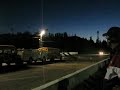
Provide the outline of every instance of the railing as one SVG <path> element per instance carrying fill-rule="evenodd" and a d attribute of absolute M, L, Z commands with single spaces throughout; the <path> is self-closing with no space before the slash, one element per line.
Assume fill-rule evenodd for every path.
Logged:
<path fill-rule="evenodd" d="M 75 71 L 75 72 L 68 75 L 62 77 L 58 79 L 45 84 L 40 86 L 33 89 L 31 90 L 72 90 L 74 88 L 86 79 L 91 75 L 95 73 L 98 69 L 102 68 L 108 64 L 108 59 L 105 59 L 101 61 L 91 65 L 82 69 Z"/>

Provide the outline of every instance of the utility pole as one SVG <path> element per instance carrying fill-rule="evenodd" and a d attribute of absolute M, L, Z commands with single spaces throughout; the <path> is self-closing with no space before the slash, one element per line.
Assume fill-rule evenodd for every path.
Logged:
<path fill-rule="evenodd" d="M 99 42 L 99 31 L 97 31 L 97 38 Z"/>
<path fill-rule="evenodd" d="M 99 31 L 97 31 L 97 38 L 96 43 L 99 43 Z"/>

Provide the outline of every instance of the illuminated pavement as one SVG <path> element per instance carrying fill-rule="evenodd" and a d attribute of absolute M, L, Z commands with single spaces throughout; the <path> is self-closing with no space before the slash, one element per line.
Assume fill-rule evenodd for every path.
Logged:
<path fill-rule="evenodd" d="M 40 65 L 30 65 L 28 69 L 23 70 L 19 71 L 6 73 L 2 74 L 0 74 L 0 90 L 29 90 L 33 88 L 37 87 L 43 84 L 59 78 L 66 75 L 71 73 L 75 71 L 90 65 L 96 62 L 94 61 L 96 60 L 88 61 L 90 62 L 86 61 L 82 61 L 76 60 L 77 61 L 72 60 L 71 62 L 71 60 L 69 61 L 56 63 L 52 64 Z M 90 57 L 89 59 L 91 59 Z M 101 57 L 100 59 L 102 59 Z M 93 57 L 92 58 L 93 60 Z M 97 59 L 98 61 L 98 58 Z"/>

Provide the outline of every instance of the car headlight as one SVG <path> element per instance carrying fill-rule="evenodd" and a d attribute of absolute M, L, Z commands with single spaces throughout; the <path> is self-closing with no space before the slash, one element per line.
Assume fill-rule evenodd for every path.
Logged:
<path fill-rule="evenodd" d="M 100 50 L 99 55 L 103 55 L 105 53 L 101 51 Z"/>

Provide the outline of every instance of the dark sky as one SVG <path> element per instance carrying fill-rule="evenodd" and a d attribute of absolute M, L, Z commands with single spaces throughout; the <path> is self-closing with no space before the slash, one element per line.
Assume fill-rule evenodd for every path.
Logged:
<path fill-rule="evenodd" d="M 120 0 L 43 0 L 43 24 L 44 28 L 48 28 L 48 31 L 51 33 L 62 32 L 66 32 L 71 35 L 77 34 L 78 36 L 88 38 L 91 36 L 92 36 L 94 40 L 96 39 L 97 35 L 97 31 L 99 31 L 101 40 L 103 39 L 102 34 L 108 30 L 111 26 L 120 26 Z M 11 28 L 15 28 L 12 30 L 15 32 L 22 32 L 26 31 L 35 32 L 39 31 L 42 27 L 42 15 L 41 0 L 0 0 L 0 33 L 4 33 L 11 32 Z"/>

